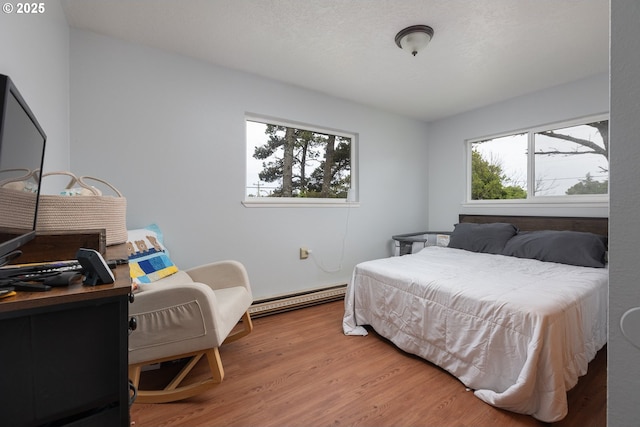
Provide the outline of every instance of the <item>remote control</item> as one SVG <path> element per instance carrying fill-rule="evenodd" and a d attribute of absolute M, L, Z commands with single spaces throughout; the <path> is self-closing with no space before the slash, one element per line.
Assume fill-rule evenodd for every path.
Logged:
<path fill-rule="evenodd" d="M 18 281 L 11 283 L 11 287 L 13 287 L 15 291 L 32 292 L 40 292 L 49 291 L 52 287 L 41 283 L 36 283 L 22 282 Z"/>

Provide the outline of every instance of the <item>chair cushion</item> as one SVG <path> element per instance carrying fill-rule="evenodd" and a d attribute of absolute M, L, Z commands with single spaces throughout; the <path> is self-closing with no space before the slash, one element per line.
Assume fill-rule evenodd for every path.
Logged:
<path fill-rule="evenodd" d="M 157 287 L 164 286 L 174 286 L 193 282 L 193 279 L 189 275 L 189 274 L 182 270 L 178 270 L 178 271 L 171 275 L 170 275 L 151 283 L 143 283 L 139 284 L 139 290 L 142 291 L 149 289 L 153 289 Z"/>
<path fill-rule="evenodd" d="M 134 284 L 138 286 L 143 283 L 151 283 L 176 273 L 178 269 L 169 257 L 168 252 L 163 244 L 162 233 L 157 225 L 153 224 L 142 229 L 128 230 L 127 246 L 130 270 L 130 274 Z"/>

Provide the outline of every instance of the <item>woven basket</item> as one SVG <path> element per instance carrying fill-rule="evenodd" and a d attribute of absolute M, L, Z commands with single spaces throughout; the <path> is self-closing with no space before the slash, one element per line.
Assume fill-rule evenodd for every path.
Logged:
<path fill-rule="evenodd" d="M 82 190 L 79 196 L 40 194 L 36 226 L 36 231 L 58 231 L 100 229 L 106 229 L 106 244 L 111 245 L 123 243 L 127 241 L 126 215 L 126 199 L 119 190 L 105 180 L 88 176 L 77 177 L 71 172 L 61 171 L 42 174 L 42 179 L 48 176 L 59 175 L 65 175 L 70 177 L 70 181 L 66 188 L 68 190 L 78 186 Z M 6 181 L 0 185 L 0 217 L 5 217 L 2 210 L 11 205 L 12 212 L 33 210 L 34 194 L 17 191 L 10 187 L 18 181 L 14 179 L 12 184 Z M 88 184 L 87 179 L 99 182 L 114 190 L 115 196 L 108 195 L 104 196 L 100 190 Z M 18 228 L 31 228 L 32 224 L 6 224 Z M 5 218 L 20 217 L 14 214 Z"/>
<path fill-rule="evenodd" d="M 35 191 L 37 188 L 37 174 L 28 169 L 7 169 L 0 171 L 0 174 L 9 173 L 13 175 L 19 172 L 18 176 L 0 181 L 0 227 L 4 230 L 11 230 L 15 233 L 26 230 L 32 230 L 34 222 L 34 214 L 37 201 L 37 195 Z"/>
<path fill-rule="evenodd" d="M 72 188 L 77 183 L 82 189 L 89 190 L 78 196 L 66 196 L 41 194 L 39 204 L 36 226 L 37 231 L 106 229 L 106 244 L 111 245 L 123 243 L 127 241 L 126 214 L 126 199 L 119 190 L 109 183 L 101 179 L 88 176 L 76 177 L 68 172 L 53 172 L 43 174 L 42 178 L 54 175 L 67 175 L 72 178 L 66 189 Z M 103 196 L 99 190 L 87 184 L 85 180 L 93 180 L 106 185 L 115 192 L 116 196 Z"/>
<path fill-rule="evenodd" d="M 37 200 L 36 193 L 19 192 L 9 189 L 0 187 L 0 228 L 23 230 L 31 230 L 33 226 L 33 217 Z"/>

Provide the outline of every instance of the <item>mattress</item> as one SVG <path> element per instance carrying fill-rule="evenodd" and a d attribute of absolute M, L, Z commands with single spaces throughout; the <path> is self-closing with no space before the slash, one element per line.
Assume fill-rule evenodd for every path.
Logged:
<path fill-rule="evenodd" d="M 606 343 L 607 323 L 608 269 L 583 267 L 433 246 L 414 254 L 359 263 L 355 268 L 345 296 L 344 333 L 348 335 L 367 335 L 364 325 L 369 325 L 404 351 L 417 355 L 447 370 L 488 404 L 519 413 L 529 414 L 544 422 L 558 421 L 567 415 L 567 393 L 587 371 L 588 364 Z"/>

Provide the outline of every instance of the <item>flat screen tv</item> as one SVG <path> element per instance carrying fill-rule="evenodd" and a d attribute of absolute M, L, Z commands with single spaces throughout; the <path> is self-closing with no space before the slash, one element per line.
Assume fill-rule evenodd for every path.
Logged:
<path fill-rule="evenodd" d="M 41 174 L 44 158 L 46 135 L 29 107 L 9 77 L 0 73 L 0 266 L 5 265 L 21 254 L 20 247 L 35 237 L 37 214 L 41 180 Z"/>

